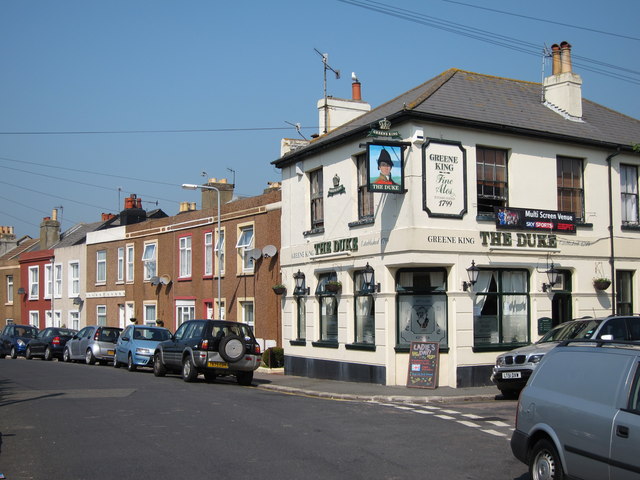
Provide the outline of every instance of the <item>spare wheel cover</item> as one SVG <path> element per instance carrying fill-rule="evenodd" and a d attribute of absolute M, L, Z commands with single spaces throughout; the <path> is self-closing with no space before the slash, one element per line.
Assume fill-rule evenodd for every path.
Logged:
<path fill-rule="evenodd" d="M 219 344 L 219 355 L 225 360 L 229 362 L 236 362 L 244 356 L 245 348 L 244 340 L 237 335 L 233 334 L 223 337 Z"/>

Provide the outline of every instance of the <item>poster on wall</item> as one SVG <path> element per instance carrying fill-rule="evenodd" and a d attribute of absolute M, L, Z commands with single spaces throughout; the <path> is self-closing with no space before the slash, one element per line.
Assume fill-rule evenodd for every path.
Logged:
<path fill-rule="evenodd" d="M 396 193 L 404 193 L 404 145 L 399 143 L 378 142 L 367 144 L 367 174 L 368 182 L 367 187 L 369 191 L 373 192 Z"/>
<path fill-rule="evenodd" d="M 459 142 L 430 139 L 423 147 L 423 188 L 424 210 L 432 217 L 443 217 L 462 218 L 467 211 L 466 180 L 466 151 Z"/>

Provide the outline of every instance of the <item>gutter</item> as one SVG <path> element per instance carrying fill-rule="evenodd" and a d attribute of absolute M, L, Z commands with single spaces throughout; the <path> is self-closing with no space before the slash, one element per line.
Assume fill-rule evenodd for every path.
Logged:
<path fill-rule="evenodd" d="M 606 160 L 608 167 L 608 183 L 609 205 L 609 224 L 610 256 L 609 261 L 611 272 L 611 285 L 612 291 L 611 295 L 612 315 L 616 315 L 616 293 L 615 260 L 615 247 L 613 227 L 613 220 L 612 175 L 612 159 L 621 153 L 618 148 L 618 151 L 607 156 Z"/>

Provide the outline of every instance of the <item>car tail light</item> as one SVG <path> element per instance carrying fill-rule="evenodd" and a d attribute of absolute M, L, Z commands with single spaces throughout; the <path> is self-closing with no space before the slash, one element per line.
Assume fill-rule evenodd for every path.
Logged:
<path fill-rule="evenodd" d="M 209 340 L 207 339 L 203 339 L 200 344 L 200 348 L 203 350 L 208 350 L 209 344 Z"/>
<path fill-rule="evenodd" d="M 94 336 L 94 340 L 97 341 L 99 340 L 100 334 L 100 329 L 97 329 L 95 334 Z"/>
<path fill-rule="evenodd" d="M 52 339 L 52 344 L 55 345 L 60 345 L 60 337 L 57 336 Z"/>

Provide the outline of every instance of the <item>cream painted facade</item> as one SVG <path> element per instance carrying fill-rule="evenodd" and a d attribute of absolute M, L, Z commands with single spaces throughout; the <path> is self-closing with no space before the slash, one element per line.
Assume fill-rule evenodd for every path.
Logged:
<path fill-rule="evenodd" d="M 616 308 L 612 288 L 598 292 L 593 285 L 593 277 L 611 277 L 619 271 L 628 272 L 632 282 L 631 304 L 638 310 L 638 277 L 640 266 L 640 229 L 622 228 L 620 164 L 640 167 L 640 157 L 630 149 L 619 152 L 582 142 L 497 132 L 493 129 L 398 118 L 390 127 L 402 137 L 394 141 L 407 144 L 404 153 L 404 193 L 373 193 L 373 222 L 359 222 L 357 158 L 365 153 L 365 143 L 385 139 L 367 137 L 363 131 L 331 141 L 307 154 L 296 153 L 290 161 L 286 155 L 274 163 L 282 169 L 282 227 L 281 270 L 287 292 L 283 299 L 283 342 L 285 350 L 285 371 L 289 374 L 406 386 L 409 366 L 409 350 L 399 339 L 408 309 L 401 308 L 400 271 L 444 271 L 445 287 L 432 307 L 441 309 L 435 316 L 437 330 L 446 330 L 445 340 L 441 342 L 437 386 L 459 387 L 490 384 L 489 378 L 497 353 L 538 339 L 538 318 L 550 317 L 556 322 L 584 316 L 607 316 Z M 576 233 L 538 230 L 504 230 L 497 227 L 496 217 L 478 216 L 476 159 L 478 146 L 507 151 L 508 208 L 558 211 L 557 157 L 579 159 L 583 167 L 584 219 L 577 223 Z M 522 310 L 517 341 L 482 344 L 478 283 L 465 292 L 462 282 L 469 281 L 466 269 L 473 263 L 483 271 L 522 272 L 527 283 L 513 305 Z M 464 197 L 464 208 L 459 217 L 432 216 L 425 209 L 425 198 L 434 190 L 424 171 L 430 147 L 452 141 L 465 160 L 466 184 L 454 185 L 456 198 Z M 375 340 L 367 345 L 356 340 L 356 274 L 370 264 L 381 290 L 371 294 L 374 304 Z M 337 340 L 324 341 L 322 297 L 315 292 L 322 275 L 334 272 L 343 287 L 335 297 L 337 305 Z M 311 229 L 311 174 L 322 170 L 324 219 L 323 228 Z M 563 275 L 563 283 L 543 292 L 551 262 Z M 296 272 L 304 273 L 309 294 L 294 291 Z M 609 195 L 612 200 L 613 243 L 609 231 Z M 563 312 L 554 312 L 553 305 L 562 296 Z M 614 249 L 614 273 L 611 267 L 612 242 Z M 609 161 L 611 165 L 611 189 L 609 193 Z M 501 336 L 507 328 L 501 324 Z"/>

